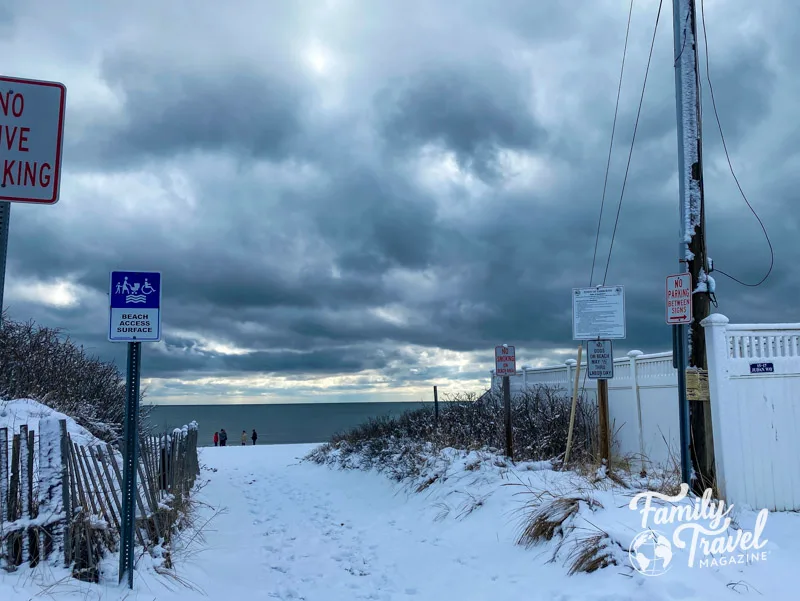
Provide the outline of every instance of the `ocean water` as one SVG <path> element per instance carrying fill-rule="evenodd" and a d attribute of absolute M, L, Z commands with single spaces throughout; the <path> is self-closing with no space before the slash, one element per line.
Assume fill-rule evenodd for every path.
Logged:
<path fill-rule="evenodd" d="M 223 428 L 228 432 L 228 445 L 241 445 L 241 430 L 247 431 L 249 445 L 252 429 L 256 429 L 258 436 L 257 444 L 289 444 L 326 442 L 336 433 L 350 429 L 374 417 L 389 415 L 399 415 L 406 411 L 434 405 L 432 402 L 380 402 L 372 403 L 359 402 L 355 403 L 275 404 L 179 405 L 153 405 L 150 420 L 151 425 L 162 431 L 180 427 L 194 420 L 198 423 L 199 445 L 204 446 L 213 446 L 213 433 Z"/>

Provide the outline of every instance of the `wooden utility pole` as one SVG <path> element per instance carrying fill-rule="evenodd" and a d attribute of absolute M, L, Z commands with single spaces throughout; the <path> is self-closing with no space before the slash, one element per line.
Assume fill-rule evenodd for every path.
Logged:
<path fill-rule="evenodd" d="M 608 465 L 610 461 L 610 446 L 608 396 L 608 380 L 604 379 L 597 379 L 598 408 L 599 416 L 599 445 L 600 457 Z"/>
<path fill-rule="evenodd" d="M 695 0 L 673 0 L 674 45 L 680 197 L 680 230 L 679 259 L 682 269 L 690 273 L 694 289 L 692 305 L 694 319 L 689 328 L 688 339 L 688 369 L 707 370 L 705 336 L 701 321 L 710 314 L 710 299 L 707 288 L 707 275 L 710 271 L 706 249 L 702 155 L 701 102 L 699 79 L 696 12 Z M 714 479 L 714 464 L 710 404 L 706 401 L 693 401 L 690 406 L 692 454 L 696 476 L 694 489 L 698 492 L 711 487 Z M 680 371 L 686 366 L 678 366 Z"/>

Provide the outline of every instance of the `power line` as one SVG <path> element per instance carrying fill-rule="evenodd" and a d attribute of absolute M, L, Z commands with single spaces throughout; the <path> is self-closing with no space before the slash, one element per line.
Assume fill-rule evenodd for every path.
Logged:
<path fill-rule="evenodd" d="M 630 26 L 634 1 L 635 0 L 631 0 L 630 4 L 620 71 L 618 89 L 616 100 L 612 129 L 605 174 L 603 190 L 597 227 L 596 238 L 589 284 L 591 287 L 595 267 L 604 205 L 606 194 L 611 161 L 616 126 L 626 57 L 629 37 Z"/>
<path fill-rule="evenodd" d="M 750 210 L 756 218 L 765 236 L 770 252 L 770 266 L 765 276 L 757 284 L 748 284 L 732 276 L 721 270 L 711 267 L 710 271 L 715 271 L 744 286 L 751 287 L 757 287 L 764 283 L 771 273 L 774 265 L 774 250 L 770 239 L 766 229 L 762 221 L 748 200 L 743 190 L 735 173 L 729 154 L 719 116 L 717 110 L 713 88 L 710 76 L 708 44 L 704 10 L 704 1 L 700 0 L 701 10 L 701 17 L 705 50 L 706 78 L 708 82 L 712 103 L 713 110 L 717 124 L 727 162 L 731 173 L 742 197 Z"/>
<path fill-rule="evenodd" d="M 617 230 L 624 194 L 629 172 L 642 106 L 654 47 L 663 1 L 664 0 L 660 0 L 653 33 L 647 64 L 645 75 L 638 107 L 626 169 L 624 177 L 613 231 L 603 280 L 603 285 L 605 285 L 611 258 L 615 236 Z"/>
<path fill-rule="evenodd" d="M 595 267 L 605 200 L 611 161 L 616 126 L 618 114 L 625 63 L 627 51 L 634 0 L 631 0 L 629 8 L 621 65 L 612 129 L 605 174 L 603 192 L 601 200 L 600 213 L 598 219 L 596 238 L 589 284 L 591 287 Z M 584 371 L 583 383 L 581 387 L 581 394 L 585 394 L 586 382 L 588 374 L 588 355 L 587 357 L 587 370 Z M 580 370 L 580 364 L 575 367 Z"/>

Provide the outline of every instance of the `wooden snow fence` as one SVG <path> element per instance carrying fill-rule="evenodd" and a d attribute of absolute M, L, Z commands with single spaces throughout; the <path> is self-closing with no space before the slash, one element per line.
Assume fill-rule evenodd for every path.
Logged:
<path fill-rule="evenodd" d="M 98 581 L 98 564 L 105 551 L 118 551 L 122 510 L 122 455 L 109 444 L 79 445 L 68 434 L 66 420 L 41 419 L 38 434 L 24 426 L 10 436 L 8 428 L 0 428 L 0 567 L 10 571 L 25 563 L 33 567 L 45 560 L 72 568 L 72 575 L 80 580 Z M 197 425 L 193 423 L 170 433 L 140 437 L 137 471 L 136 524 L 135 534 L 138 544 L 145 548 L 168 542 L 181 511 L 185 506 L 199 472 L 197 449 Z"/>

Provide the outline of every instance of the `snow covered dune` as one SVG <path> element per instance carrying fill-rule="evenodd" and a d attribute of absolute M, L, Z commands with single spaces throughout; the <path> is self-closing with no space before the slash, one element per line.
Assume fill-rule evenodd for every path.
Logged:
<path fill-rule="evenodd" d="M 67 430 L 74 442 L 83 446 L 102 444 L 100 440 L 94 436 L 85 428 L 79 425 L 73 418 L 58 412 L 43 404 L 32 399 L 0 400 L 0 428 L 7 428 L 10 434 L 18 431 L 21 425 L 27 425 L 28 429 L 38 433 L 38 425 L 40 420 L 45 418 L 64 419 L 67 423 Z"/>

